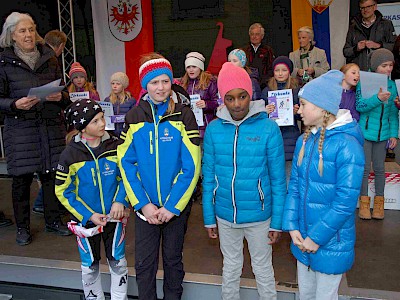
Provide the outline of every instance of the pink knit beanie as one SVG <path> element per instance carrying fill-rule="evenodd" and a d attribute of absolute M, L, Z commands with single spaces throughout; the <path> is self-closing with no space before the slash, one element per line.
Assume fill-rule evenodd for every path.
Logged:
<path fill-rule="evenodd" d="M 253 92 L 252 89 L 252 83 L 249 75 L 245 69 L 237 66 L 229 62 L 225 62 L 222 67 L 219 73 L 217 83 L 218 88 L 222 101 L 224 98 L 226 93 L 233 89 L 240 88 L 247 91 L 250 96 L 251 100 Z"/>

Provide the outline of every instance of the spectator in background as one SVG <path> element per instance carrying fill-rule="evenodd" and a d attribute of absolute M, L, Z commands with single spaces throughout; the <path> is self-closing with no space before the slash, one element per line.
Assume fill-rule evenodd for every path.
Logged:
<path fill-rule="evenodd" d="M 53 49 L 55 53 L 56 57 L 60 57 L 65 47 L 67 41 L 67 37 L 65 33 L 61 31 L 57 30 L 51 30 L 45 35 L 44 39 L 45 43 Z"/>
<path fill-rule="evenodd" d="M 62 66 L 62 62 L 60 60 L 60 56 L 64 49 L 67 40 L 67 36 L 62 32 L 58 30 L 51 30 L 45 35 L 44 40 L 47 45 L 51 48 L 52 48 L 55 53 L 56 58 L 57 57 L 60 67 Z M 36 199 L 35 200 L 32 210 L 32 212 L 38 214 L 43 215 L 44 213 L 43 196 L 43 190 L 41 186 L 39 178 L 38 179 L 39 187 L 39 191 Z"/>
<path fill-rule="evenodd" d="M 396 37 L 395 31 L 391 20 L 384 19 L 381 13 L 377 9 L 377 0 L 359 0 L 360 13 L 355 16 L 351 22 L 347 35 L 345 44 L 343 49 L 343 53 L 346 58 L 347 63 L 355 63 L 359 66 L 361 71 L 369 71 L 371 67 L 370 60 L 370 56 L 373 51 L 380 48 L 384 48 L 392 51 Z"/>
<path fill-rule="evenodd" d="M 110 80 L 111 86 L 111 92 L 109 96 L 104 99 L 105 102 L 111 102 L 113 105 L 113 110 L 115 118 L 114 122 L 115 129 L 112 133 L 116 136 L 119 137 L 124 127 L 125 117 L 126 113 L 136 104 L 136 100 L 131 96 L 130 92 L 126 90 L 129 85 L 129 78 L 125 73 L 121 72 L 117 72 L 112 75 Z"/>
<path fill-rule="evenodd" d="M 69 76 L 72 83 L 69 85 L 68 89 L 69 93 L 80 92 L 84 92 L 88 91 L 89 93 L 89 98 L 100 102 L 100 98 L 98 93 L 91 82 L 87 81 L 87 75 L 86 71 L 83 67 L 79 62 L 74 62 L 71 66 L 69 73 Z"/>
<path fill-rule="evenodd" d="M 273 76 L 272 63 L 275 57 L 273 51 L 271 47 L 267 45 L 262 43 L 265 33 L 263 26 L 259 23 L 255 23 L 250 26 L 249 31 L 250 42 L 248 46 L 241 49 L 245 51 L 247 57 L 248 65 L 251 67 L 258 69 L 259 76 L 259 82 L 262 90 L 266 86 L 269 78 Z"/>
<path fill-rule="evenodd" d="M 297 30 L 300 48 L 297 50 L 289 54 L 289 58 L 293 63 L 294 67 L 293 68 L 292 76 L 295 77 L 299 80 L 300 86 L 302 86 L 309 81 L 327 72 L 330 68 L 326 55 L 325 50 L 315 47 L 314 34 L 313 29 L 308 26 L 304 26 Z"/>
<path fill-rule="evenodd" d="M 246 65 L 247 61 L 246 55 L 244 51 L 240 49 L 234 49 L 229 53 L 228 57 L 228 61 L 236 65 L 237 66 L 245 69 L 249 75 L 252 83 L 252 92 L 253 90 L 252 100 L 260 100 L 261 98 L 261 90 L 260 86 L 258 82 L 258 70 L 254 68 L 251 68 Z"/>
<path fill-rule="evenodd" d="M 186 55 L 185 66 L 186 73 L 184 75 L 181 80 L 182 87 L 186 90 L 189 95 L 200 94 L 200 100 L 195 103 L 197 107 L 203 110 L 203 116 L 204 126 L 199 126 L 201 139 L 204 135 L 204 132 L 207 126 L 215 117 L 216 113 L 216 109 L 218 106 L 218 99 L 217 78 L 205 70 L 205 58 L 200 52 L 191 52 Z"/>
<path fill-rule="evenodd" d="M 43 44 L 43 40 L 36 31 L 36 25 L 30 15 L 13 12 L 6 18 L 0 38 L 0 47 L 5 49 L 0 55 L 0 111 L 5 114 L 4 142 L 6 154 L 8 172 L 12 177 L 12 196 L 15 220 L 17 225 L 16 243 L 20 245 L 27 245 L 33 240 L 30 231 L 30 188 L 35 172 L 38 173 L 43 187 L 45 215 L 45 229 L 50 232 L 54 232 L 60 235 L 71 235 L 70 231 L 61 222 L 60 213 L 54 185 L 56 167 L 61 153 L 65 146 L 65 128 L 61 111 L 71 103 L 67 93 L 63 92 L 54 93 L 42 100 L 34 96 L 27 96 L 30 88 L 40 86 L 61 78 L 62 73 L 52 50 Z"/>

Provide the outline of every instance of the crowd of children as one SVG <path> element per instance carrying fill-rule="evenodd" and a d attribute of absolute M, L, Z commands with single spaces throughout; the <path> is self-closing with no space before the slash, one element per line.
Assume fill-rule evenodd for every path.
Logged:
<path fill-rule="evenodd" d="M 125 228 L 132 206 L 135 225 L 135 265 L 139 299 L 157 299 L 156 279 L 160 245 L 162 253 L 164 274 L 164 299 L 180 299 L 183 292 L 182 282 L 185 274 L 182 261 L 183 245 L 195 189 L 200 190 L 198 183 L 202 168 L 202 199 L 204 223 L 208 236 L 213 239 L 218 238 L 223 258 L 222 299 L 240 299 L 239 284 L 243 262 L 243 239 L 247 241 L 260 299 L 273 299 L 277 298 L 272 261 L 272 245 L 278 241 L 283 230 L 291 235 L 291 250 L 297 261 L 300 299 L 337 299 L 339 284 L 344 273 L 350 269 L 354 261 L 355 229 L 355 213 L 358 200 L 360 204 L 360 219 L 384 219 L 384 165 L 387 148 L 393 149 L 397 145 L 399 122 L 398 118 L 399 100 L 395 82 L 390 79 L 394 61 L 393 53 L 385 49 L 375 50 L 371 56 L 371 71 L 388 77 L 388 91 L 381 89 L 368 99 L 362 95 L 359 65 L 351 63 L 299 84 L 295 66 L 289 57 L 279 56 L 272 62 L 273 74 L 261 92 L 257 71 L 248 67 L 244 50 L 236 49 L 230 52 L 217 77 L 205 71 L 205 57 L 199 52 L 188 52 L 185 61 L 185 74 L 178 80 L 174 80 L 171 63 L 160 54 L 150 53 L 142 57 L 139 75 L 142 91 L 138 101 L 129 93 L 129 78 L 124 72 L 115 72 L 110 79 L 110 95 L 103 100 L 113 105 L 115 131 L 108 131 L 98 92 L 88 78 L 85 68 L 77 62 L 71 65 L 69 93 L 86 93 L 63 112 L 69 128 L 68 143 L 60 158 L 56 175 L 56 196 L 74 218 L 67 226 L 76 236 L 82 264 L 82 282 L 86 299 L 104 299 L 99 268 L 101 239 L 104 245 L 111 276 L 111 299 L 127 299 L 128 273 L 125 255 Z M 293 123 L 278 127 L 271 114 L 278 109 L 269 93 L 289 89 L 292 96 Z M 372 163 L 375 174 L 375 194 L 372 215 L 370 210 L 371 200 L 368 194 L 368 178 Z M 196 100 L 195 106 L 202 111 L 201 127 L 191 108 L 191 98 Z"/>

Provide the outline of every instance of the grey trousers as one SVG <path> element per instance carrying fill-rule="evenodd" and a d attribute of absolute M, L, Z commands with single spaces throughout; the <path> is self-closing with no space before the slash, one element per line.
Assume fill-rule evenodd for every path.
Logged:
<path fill-rule="evenodd" d="M 371 168 L 371 161 L 372 163 L 372 167 L 374 171 L 375 175 L 375 192 L 376 196 L 384 196 L 385 180 L 385 169 L 386 147 L 387 141 L 376 142 L 365 140 L 364 145 L 365 161 L 365 165 L 363 178 L 361 190 L 361 196 L 368 196 L 368 179 Z"/>
<path fill-rule="evenodd" d="M 274 271 L 272 265 L 272 246 L 268 244 L 269 240 L 268 235 L 270 221 L 255 226 L 240 228 L 234 228 L 224 223 L 218 222 L 218 229 L 220 241 L 220 248 L 223 255 L 222 296 L 222 300 L 240 300 L 240 277 L 242 273 L 243 261 L 243 239 L 246 238 L 251 258 L 252 269 L 256 280 L 258 292 L 261 300 L 276 300 L 277 295 L 275 285 Z"/>
<path fill-rule="evenodd" d="M 303 264 L 297 261 L 297 269 L 299 289 L 299 296 L 300 300 L 338 300 L 338 291 L 341 279 L 343 274 L 334 275 L 330 275 L 318 272 L 313 271 Z"/>

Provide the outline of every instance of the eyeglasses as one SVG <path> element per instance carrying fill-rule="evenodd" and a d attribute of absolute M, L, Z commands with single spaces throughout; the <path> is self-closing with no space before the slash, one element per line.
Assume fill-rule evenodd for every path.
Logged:
<path fill-rule="evenodd" d="M 374 5 L 371 5 L 363 7 L 360 7 L 358 8 L 362 11 L 368 10 L 375 6 L 377 4 L 372 4 Z"/>

